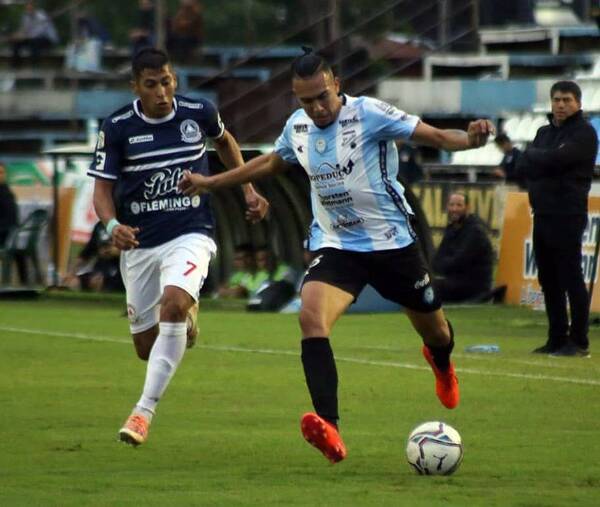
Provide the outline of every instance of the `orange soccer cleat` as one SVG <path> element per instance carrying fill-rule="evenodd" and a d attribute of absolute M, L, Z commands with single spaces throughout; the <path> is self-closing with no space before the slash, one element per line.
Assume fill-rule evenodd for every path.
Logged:
<path fill-rule="evenodd" d="M 305 413 L 301 420 L 301 430 L 304 437 L 308 442 L 322 452 L 325 457 L 332 463 L 336 463 L 342 460 L 346 457 L 347 453 L 345 446 L 337 429 L 334 425 L 322 418 L 315 413 Z"/>
<path fill-rule="evenodd" d="M 131 445 L 136 446 L 140 445 L 146 441 L 149 429 L 149 422 L 142 414 L 131 414 L 128 418 L 124 425 L 119 432 L 119 440 Z"/>
<path fill-rule="evenodd" d="M 187 335 L 186 348 L 189 349 L 194 347 L 198 334 L 197 320 L 198 312 L 198 303 L 194 303 L 188 311 L 186 318 L 186 337 Z"/>
<path fill-rule="evenodd" d="M 458 382 L 452 362 L 450 362 L 449 368 L 445 371 L 441 371 L 435 364 L 432 353 L 425 344 L 422 349 L 423 355 L 431 367 L 436 377 L 436 393 L 440 401 L 446 408 L 453 409 L 458 405 L 460 397 Z"/>

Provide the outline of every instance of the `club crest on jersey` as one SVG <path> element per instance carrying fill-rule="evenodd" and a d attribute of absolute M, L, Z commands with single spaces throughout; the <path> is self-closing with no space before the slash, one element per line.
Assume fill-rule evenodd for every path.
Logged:
<path fill-rule="evenodd" d="M 433 289 L 430 285 L 429 287 L 427 287 L 423 293 L 423 300 L 426 304 L 430 304 L 433 303 L 435 295 Z"/>
<path fill-rule="evenodd" d="M 315 147 L 318 153 L 324 153 L 327 147 L 327 144 L 324 138 L 320 138 L 316 140 Z"/>
<path fill-rule="evenodd" d="M 194 143 L 199 142 L 202 136 L 199 125 L 193 120 L 187 119 L 182 122 L 180 126 L 180 130 L 182 135 L 181 140 L 187 143 Z"/>
<path fill-rule="evenodd" d="M 105 135 L 104 131 L 100 131 L 98 134 L 96 149 L 98 150 L 102 150 L 104 148 L 105 144 Z"/>

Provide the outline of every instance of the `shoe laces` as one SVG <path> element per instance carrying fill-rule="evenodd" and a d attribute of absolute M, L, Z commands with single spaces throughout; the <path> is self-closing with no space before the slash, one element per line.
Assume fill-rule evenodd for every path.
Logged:
<path fill-rule="evenodd" d="M 147 425 L 148 427 L 147 421 L 143 416 L 139 415 L 133 415 L 128 418 L 127 426 L 133 431 L 141 435 L 145 435 L 147 431 Z"/>

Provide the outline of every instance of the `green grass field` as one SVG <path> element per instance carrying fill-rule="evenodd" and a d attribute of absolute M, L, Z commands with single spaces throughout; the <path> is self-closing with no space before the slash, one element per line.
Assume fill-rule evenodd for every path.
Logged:
<path fill-rule="evenodd" d="M 600 329 L 591 328 L 592 359 L 536 357 L 528 352 L 545 341 L 545 315 L 524 309 L 493 306 L 447 309 L 457 334 L 455 361 L 461 384 L 462 404 L 454 411 L 445 410 L 435 397 L 433 376 L 420 354 L 420 343 L 403 314 L 352 315 L 341 318 L 332 338 L 338 360 L 342 430 L 349 454 L 347 460 L 333 467 L 300 437 L 299 416 L 311 408 L 299 358 L 299 334 L 295 315 L 249 314 L 232 310 L 201 310 L 199 347 L 189 351 L 160 405 L 147 445 L 134 449 L 116 442 L 116 432 L 139 395 L 146 366 L 135 357 L 121 303 L 49 298 L 38 301 L 0 301 L 0 506 L 190 506 L 194 505 L 443 506 L 600 506 Z M 427 420 L 443 420 L 460 430 L 466 455 L 459 471 L 451 477 L 419 477 L 405 463 L 405 440 L 412 427 Z M 466 345 L 497 342 L 502 349 L 500 354 L 464 354 Z"/>

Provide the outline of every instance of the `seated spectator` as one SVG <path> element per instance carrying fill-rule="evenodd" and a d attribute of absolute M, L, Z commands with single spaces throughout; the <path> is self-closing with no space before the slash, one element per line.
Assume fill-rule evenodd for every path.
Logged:
<path fill-rule="evenodd" d="M 102 49 L 104 45 L 108 44 L 110 40 L 108 32 L 104 26 L 93 16 L 86 9 L 82 9 L 77 12 L 76 19 L 76 38 L 66 47 L 66 53 L 65 64 L 66 68 L 79 71 L 96 72 L 101 70 Z"/>
<path fill-rule="evenodd" d="M 17 68 L 21 65 L 22 59 L 21 52 L 25 49 L 29 51 L 32 64 L 37 64 L 42 51 L 50 48 L 58 42 L 58 36 L 52 20 L 45 11 L 36 7 L 36 2 L 32 1 L 27 1 L 25 5 L 25 11 L 21 19 L 19 30 L 9 38 L 12 45 L 12 58 L 11 63 L 13 68 Z"/>
<path fill-rule="evenodd" d="M 440 298 L 444 302 L 456 302 L 474 299 L 490 291 L 492 282 L 493 250 L 485 225 L 480 218 L 469 212 L 468 200 L 466 195 L 461 193 L 454 193 L 450 195 L 447 207 L 448 215 L 448 224 L 444 232 L 443 238 L 433 260 L 432 265 L 435 277 L 434 285 Z"/>
<path fill-rule="evenodd" d="M 0 249 L 6 247 L 6 243 L 11 233 L 18 225 L 19 214 L 18 213 L 18 208 L 14 193 L 11 190 L 8 181 L 7 169 L 4 163 L 0 161 Z M 26 260 L 22 255 L 15 253 L 14 259 L 16 264 L 20 281 L 22 285 L 28 285 L 28 276 Z"/>
<path fill-rule="evenodd" d="M 517 163 L 522 151 L 514 146 L 510 138 L 504 132 L 496 136 L 494 141 L 497 146 L 504 155 L 499 167 L 496 168 L 493 173 L 497 176 L 505 179 L 507 183 L 512 183 L 518 185 L 520 189 L 525 190 L 526 188 L 525 178 L 517 169 Z"/>
<path fill-rule="evenodd" d="M 93 229 L 90 239 L 79 254 L 74 269 L 66 276 L 64 283 L 71 288 L 97 292 L 103 291 L 110 292 L 125 291 L 120 271 L 120 251 L 113 244 L 102 222 L 98 222 Z"/>
<path fill-rule="evenodd" d="M 248 296 L 253 274 L 252 269 L 254 265 L 254 257 L 251 245 L 245 243 L 239 245 L 235 248 L 233 262 L 233 272 L 225 284 L 220 287 L 217 292 L 217 297 L 232 298 L 244 298 Z"/>
<path fill-rule="evenodd" d="M 203 41 L 203 23 L 202 6 L 197 0 L 180 0 L 180 5 L 176 13 L 169 22 L 167 33 L 167 48 L 174 61 L 181 63 L 185 63 L 189 62 L 195 50 L 201 46 Z"/>
<path fill-rule="evenodd" d="M 298 279 L 302 274 L 284 263 L 278 262 L 276 258 L 266 246 L 261 246 L 256 250 L 255 255 L 256 270 L 253 276 L 250 288 L 250 293 L 248 301 L 247 309 L 251 311 L 277 311 L 292 299 L 296 292 L 296 287 Z"/>
<path fill-rule="evenodd" d="M 256 269 L 252 276 L 250 287 L 250 291 L 251 295 L 255 293 L 267 282 L 273 282 L 286 281 L 295 286 L 299 274 L 287 264 L 279 262 L 267 246 L 259 246 L 256 250 L 254 256 Z"/>
<path fill-rule="evenodd" d="M 142 49 L 146 47 L 153 47 L 155 40 L 155 18 L 154 5 L 152 0 L 139 0 L 135 23 L 129 33 L 129 36 L 132 47 L 132 55 L 134 55 Z"/>
<path fill-rule="evenodd" d="M 18 209 L 15 197 L 8 184 L 8 179 L 7 170 L 5 164 L 0 161 L 0 249 L 4 246 L 7 239 L 12 229 L 16 228 L 18 224 Z"/>

